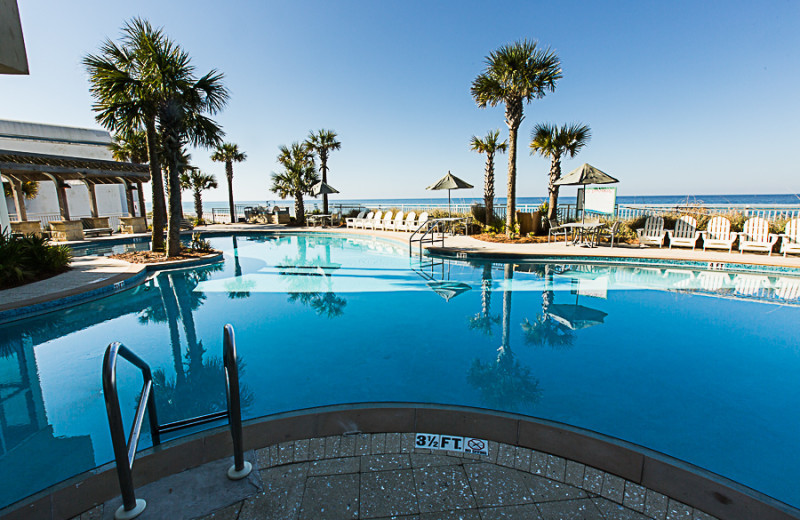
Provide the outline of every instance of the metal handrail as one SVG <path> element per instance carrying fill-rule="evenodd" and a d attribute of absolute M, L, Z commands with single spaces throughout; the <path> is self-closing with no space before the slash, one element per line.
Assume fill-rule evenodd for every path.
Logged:
<path fill-rule="evenodd" d="M 228 469 L 227 476 L 232 480 L 244 479 L 251 471 L 253 466 L 244 460 L 237 356 L 233 326 L 226 324 L 223 330 L 223 357 L 226 380 L 227 410 L 173 422 L 162 425 L 158 423 L 151 370 L 148 364 L 120 342 L 113 342 L 107 347 L 104 358 L 102 375 L 104 396 L 123 503 L 116 511 L 115 518 L 119 520 L 135 518 L 145 510 L 146 502 L 141 499 L 136 499 L 132 476 L 132 471 L 145 414 L 148 415 L 153 446 L 161 445 L 161 433 L 167 433 L 227 418 L 230 426 L 234 451 L 234 465 Z M 116 368 L 118 356 L 124 358 L 142 372 L 143 384 L 132 427 L 127 440 L 125 435 L 116 382 Z"/>
<path fill-rule="evenodd" d="M 440 236 L 439 240 L 442 246 L 444 246 L 445 230 L 441 228 L 446 224 L 453 224 L 456 222 L 463 222 L 468 233 L 470 217 L 456 218 L 449 218 L 430 219 L 423 223 L 413 232 L 409 238 L 409 255 L 413 255 L 412 243 L 416 241 L 419 242 L 419 255 L 423 257 L 423 243 L 426 237 L 430 234 L 430 238 L 428 241 L 432 246 L 437 240 L 435 231 L 440 229 Z M 422 229 L 428 227 L 418 239 L 414 238 Z"/>

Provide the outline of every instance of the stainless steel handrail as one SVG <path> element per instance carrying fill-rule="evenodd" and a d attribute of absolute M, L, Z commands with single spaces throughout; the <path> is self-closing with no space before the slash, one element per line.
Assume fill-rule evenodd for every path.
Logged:
<path fill-rule="evenodd" d="M 413 232 L 409 238 L 409 255 L 413 255 L 412 242 L 419 242 L 419 255 L 423 257 L 423 243 L 426 237 L 430 234 L 430 238 L 428 241 L 432 246 L 438 239 L 443 247 L 446 229 L 445 225 L 449 224 L 451 227 L 457 223 L 463 223 L 467 234 L 471 217 L 451 217 L 447 218 L 430 219 L 423 223 Z M 414 238 L 423 228 L 427 228 L 419 238 Z M 436 239 L 436 230 L 440 231 L 440 237 Z"/>
<path fill-rule="evenodd" d="M 230 426 L 234 451 L 234 464 L 227 471 L 228 479 L 237 480 L 245 478 L 252 471 L 252 465 L 244 459 L 237 355 L 233 326 L 226 324 L 223 330 L 223 357 L 226 380 L 227 410 L 173 422 L 162 425 L 158 423 L 151 370 L 147 363 L 119 342 L 113 342 L 107 347 L 104 358 L 102 375 L 104 396 L 123 503 L 116 511 L 115 518 L 119 520 L 135 518 L 145 510 L 146 502 L 135 497 L 132 473 L 135 456 L 138 446 L 145 413 L 148 415 L 153 446 L 161 444 L 161 434 L 172 432 L 226 418 Z M 118 357 L 122 357 L 142 371 L 143 385 L 130 434 L 126 441 L 116 382 L 116 367 Z"/>

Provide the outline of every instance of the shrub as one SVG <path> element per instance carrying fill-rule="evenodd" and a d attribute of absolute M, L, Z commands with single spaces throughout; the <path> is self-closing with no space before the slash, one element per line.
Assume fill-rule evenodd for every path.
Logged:
<path fill-rule="evenodd" d="M 192 251 L 207 253 L 211 251 L 212 249 L 209 241 L 203 239 L 200 233 L 192 233 L 191 247 L 190 245 Z"/>
<path fill-rule="evenodd" d="M 0 288 L 12 287 L 47 277 L 68 270 L 72 257 L 72 253 L 69 247 L 62 245 L 50 245 L 44 237 L 38 235 L 12 236 L 7 234 L 0 234 Z"/>

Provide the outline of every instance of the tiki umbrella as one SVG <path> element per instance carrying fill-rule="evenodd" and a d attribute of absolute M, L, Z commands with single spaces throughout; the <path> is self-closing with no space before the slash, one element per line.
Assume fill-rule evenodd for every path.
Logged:
<path fill-rule="evenodd" d="M 585 190 L 585 185 L 594 184 L 608 184 L 620 182 L 617 179 L 586 163 L 581 166 L 555 182 L 555 185 L 561 186 L 566 185 L 582 185 Z M 582 211 L 582 220 L 586 213 Z"/>
<path fill-rule="evenodd" d="M 337 190 L 326 183 L 321 181 L 312 186 L 312 195 L 315 197 L 325 194 L 330 194 L 339 193 Z"/>
<path fill-rule="evenodd" d="M 453 189 L 466 189 L 473 188 L 473 186 L 459 178 L 453 175 L 448 170 L 448 174 L 432 185 L 425 188 L 428 190 L 439 190 L 448 189 L 448 215 L 451 216 L 450 207 L 450 191 Z"/>
<path fill-rule="evenodd" d="M 575 304 L 551 304 L 548 308 L 548 316 L 554 320 L 572 330 L 577 330 L 586 328 L 603 323 L 607 313 L 599 310 Z"/>

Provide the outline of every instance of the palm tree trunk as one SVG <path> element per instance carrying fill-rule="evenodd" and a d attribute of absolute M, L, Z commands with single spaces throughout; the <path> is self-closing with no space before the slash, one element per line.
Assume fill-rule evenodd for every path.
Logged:
<path fill-rule="evenodd" d="M 228 188 L 229 207 L 230 213 L 231 222 L 232 224 L 236 222 L 236 217 L 232 183 L 233 176 L 233 172 L 232 161 L 228 160 L 230 161 L 226 161 L 226 173 Z"/>
<path fill-rule="evenodd" d="M 557 219 L 557 204 L 559 187 L 554 183 L 560 178 L 561 170 L 560 155 L 555 154 L 552 158 L 549 179 L 549 187 L 548 185 L 549 192 L 548 219 Z"/>
<path fill-rule="evenodd" d="M 323 150 L 320 154 L 320 160 L 321 164 L 320 168 L 322 175 L 322 182 L 327 184 L 327 155 Z M 328 214 L 328 194 L 323 192 L 323 214 Z"/>
<path fill-rule="evenodd" d="M 305 224 L 304 207 L 304 203 L 303 199 L 302 194 L 298 192 L 295 195 L 295 205 L 296 221 L 299 226 L 304 226 Z"/>
<path fill-rule="evenodd" d="M 153 212 L 151 241 L 153 251 L 164 250 L 164 226 L 166 218 L 166 214 L 164 192 L 164 184 L 161 169 L 160 159 L 158 155 L 157 142 L 158 137 L 154 120 L 148 120 L 146 123 L 146 135 L 148 155 L 148 162 L 151 179 L 152 199 Z"/>
<path fill-rule="evenodd" d="M 486 212 L 485 219 L 485 223 L 487 226 L 491 225 L 493 218 L 494 181 L 494 163 L 493 165 L 494 154 L 490 152 L 487 152 L 487 160 L 485 170 L 485 186 L 484 203 Z"/>
<path fill-rule="evenodd" d="M 179 150 L 167 150 L 168 158 L 167 180 L 168 202 L 167 250 L 167 256 L 171 257 L 180 255 L 180 235 L 181 205 L 181 191 L 180 187 L 178 158 L 179 154 Z"/>
<path fill-rule="evenodd" d="M 510 335 L 511 313 L 511 297 L 512 293 L 511 288 L 511 281 L 513 277 L 513 264 L 506 264 L 504 268 L 504 276 L 506 284 L 503 294 L 502 327 L 501 343 L 499 359 L 501 354 L 510 353 Z"/>
<path fill-rule="evenodd" d="M 511 237 L 515 223 L 516 189 L 516 170 L 517 136 L 518 130 L 523 118 L 523 107 L 521 99 L 515 99 L 506 101 L 506 110 L 505 112 L 506 122 L 509 128 L 508 184 L 506 226 L 506 236 Z"/>
<path fill-rule="evenodd" d="M 198 223 L 203 217 L 203 210 L 202 205 L 201 190 L 195 190 L 194 195 L 194 199 L 196 218 L 198 219 Z"/>

